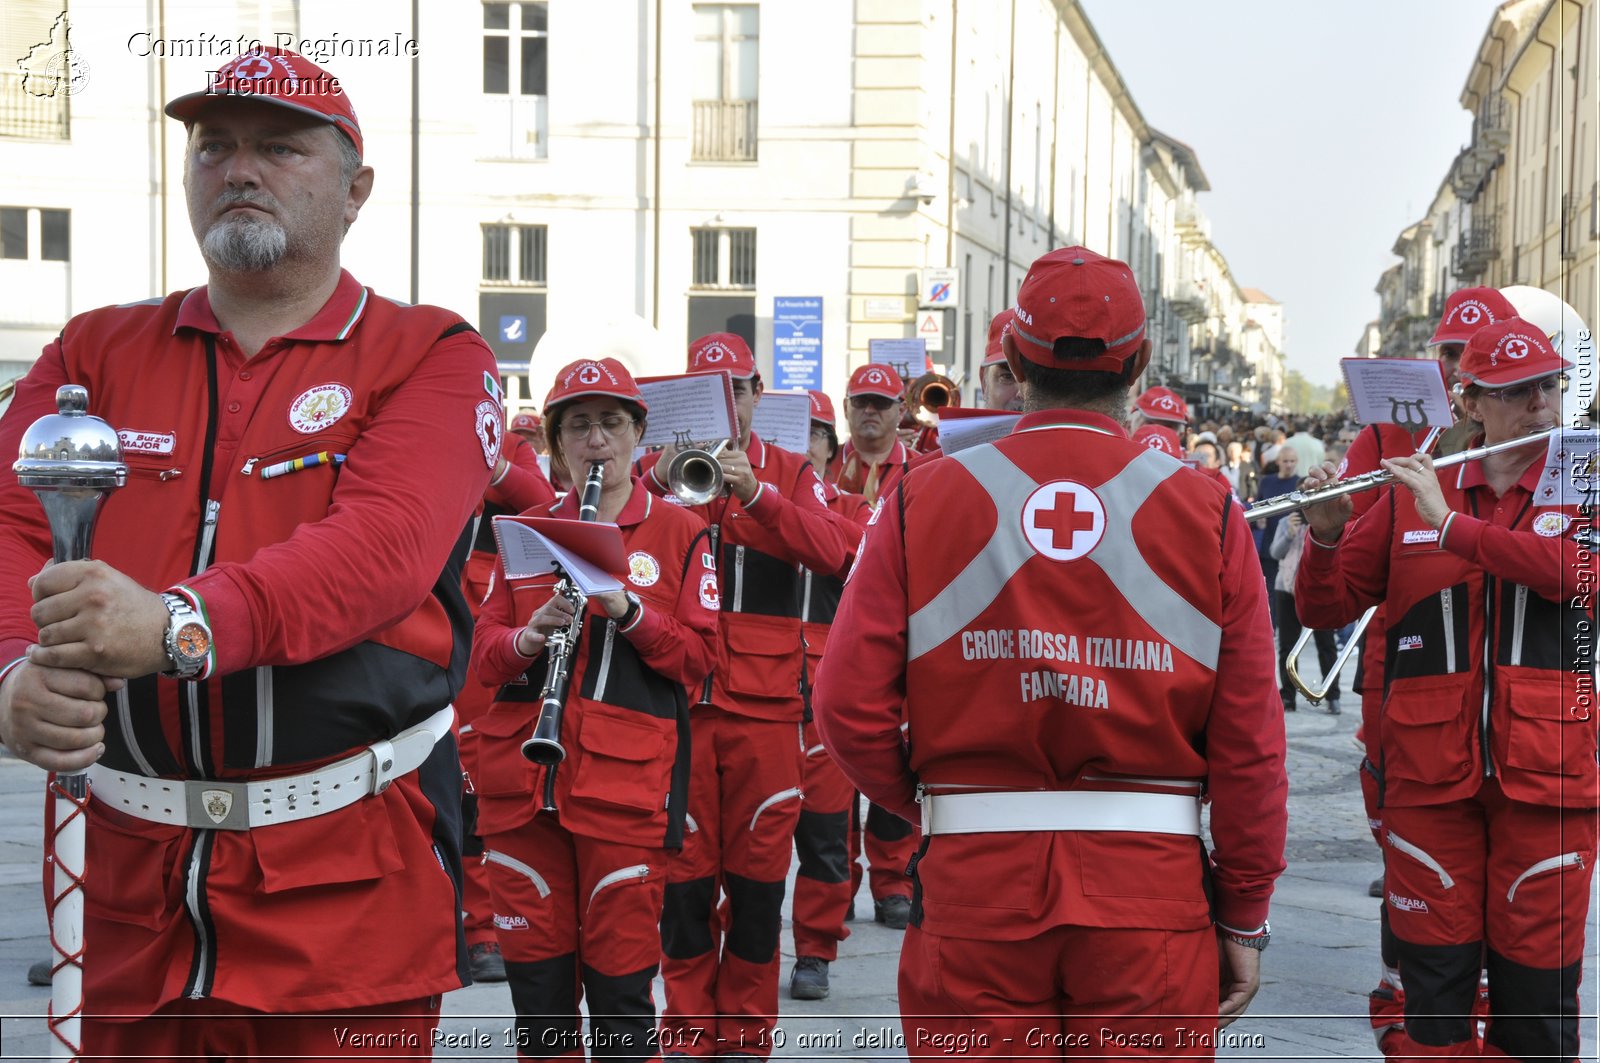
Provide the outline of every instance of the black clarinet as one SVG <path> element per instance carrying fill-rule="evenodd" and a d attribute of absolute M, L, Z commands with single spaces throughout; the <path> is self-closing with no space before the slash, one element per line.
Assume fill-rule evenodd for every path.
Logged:
<path fill-rule="evenodd" d="M 541 695 L 541 709 L 531 737 L 522 744 L 521 752 L 529 761 L 546 767 L 543 811 L 554 811 L 554 784 L 556 768 L 567 756 L 560 737 L 573 656 L 577 651 L 583 628 L 587 597 L 564 573 L 554 590 L 573 606 L 573 615 L 566 627 L 551 634 L 547 641 L 548 658 L 545 681 Z M 584 487 L 579 506 L 580 520 L 597 521 L 605 466 L 603 462 L 592 462 Z"/>

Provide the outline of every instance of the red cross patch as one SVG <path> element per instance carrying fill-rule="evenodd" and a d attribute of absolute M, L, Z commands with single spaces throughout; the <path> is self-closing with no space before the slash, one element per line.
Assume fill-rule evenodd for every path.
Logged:
<path fill-rule="evenodd" d="M 1105 508 L 1092 489 L 1076 481 L 1064 480 L 1045 484 L 1032 493 L 1023 507 L 1022 520 L 1024 534 L 1035 551 L 1053 560 L 1066 561 L 1078 559 L 1092 552 L 1103 536 L 1105 527 Z"/>

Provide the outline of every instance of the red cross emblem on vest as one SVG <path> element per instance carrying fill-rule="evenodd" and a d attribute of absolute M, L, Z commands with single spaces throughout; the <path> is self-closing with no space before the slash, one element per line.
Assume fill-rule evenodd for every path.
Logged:
<path fill-rule="evenodd" d="M 1042 485 L 1031 494 L 1023 507 L 1022 522 L 1024 534 L 1035 551 L 1053 560 L 1070 561 L 1087 555 L 1097 546 L 1104 534 L 1105 512 L 1103 505 L 1092 489 L 1076 481 L 1064 480 Z"/>

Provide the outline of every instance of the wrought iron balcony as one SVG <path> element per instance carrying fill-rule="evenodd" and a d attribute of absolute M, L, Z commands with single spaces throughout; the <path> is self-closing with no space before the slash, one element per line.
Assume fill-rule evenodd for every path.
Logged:
<path fill-rule="evenodd" d="M 24 74 L 14 71 L 0 71 L 0 138 L 48 140 L 70 140 L 70 118 L 69 97 L 65 83 L 57 84 L 54 94 L 44 95 L 25 91 L 23 83 Z"/>
<path fill-rule="evenodd" d="M 1468 228 L 1462 232 L 1452 256 L 1452 269 L 1459 277 L 1476 280 L 1499 254 L 1499 214 L 1495 213 L 1480 219 L 1474 219 Z"/>

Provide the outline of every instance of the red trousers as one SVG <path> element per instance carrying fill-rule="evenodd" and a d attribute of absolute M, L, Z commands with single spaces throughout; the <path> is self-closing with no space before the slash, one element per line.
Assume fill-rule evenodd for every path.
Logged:
<path fill-rule="evenodd" d="M 1491 778 L 1473 798 L 1434 806 L 1385 808 L 1385 893 L 1406 995 L 1406 1031 L 1423 1057 L 1462 1055 L 1477 1051 L 1471 1013 L 1483 967 L 1488 970 L 1489 1012 L 1485 1049 L 1516 1057 L 1574 1058 L 1578 1049 L 1578 988 L 1595 855 L 1597 822 L 1595 810 L 1548 808 L 1512 801 Z"/>
<path fill-rule="evenodd" d="M 689 821 L 683 850 L 669 860 L 667 889 L 661 923 L 662 971 L 667 992 L 660 1039 L 663 1049 L 694 1055 L 744 1054 L 767 1057 L 777 1014 L 781 909 L 802 791 L 803 732 L 799 724 L 754 719 L 702 704 L 692 710 L 692 769 L 687 810 Z M 716 912 L 719 891 L 728 897 L 727 922 Z"/>
<path fill-rule="evenodd" d="M 468 789 L 464 796 L 463 819 L 465 834 L 463 841 L 463 889 L 462 904 L 465 938 L 468 946 L 495 941 L 488 869 L 482 860 L 483 842 L 477 830 L 476 796 L 470 790 L 477 766 L 477 752 L 481 739 L 469 723 L 463 723 L 459 737 L 460 752 L 465 785 Z"/>
<path fill-rule="evenodd" d="M 495 924 L 517 1016 L 518 1058 L 539 1059 L 584 1055 L 579 1001 L 588 999 L 593 1055 L 616 1059 L 655 1058 L 655 1008 L 651 988 L 661 952 L 657 926 L 665 883 L 666 851 L 603 841 L 567 832 L 553 815 L 541 813 L 515 831 L 485 837 Z"/>
<path fill-rule="evenodd" d="M 236 1063 L 289 1058 L 308 1061 L 334 1061 L 355 1058 L 432 1058 L 434 1033 L 439 1023 L 440 997 L 433 997 L 363 1008 L 311 1014 L 276 1015 L 253 1011 L 216 999 L 173 1000 L 142 1020 L 117 1023 L 87 1018 L 82 1023 L 84 1061 L 136 1058 L 153 1059 L 226 1059 Z"/>
<path fill-rule="evenodd" d="M 1216 934 L 1211 928 L 1189 931 L 1059 926 L 1018 942 L 942 937 L 912 926 L 907 929 L 899 969 L 899 994 L 906 1050 L 910 1059 L 948 1059 L 958 1057 L 1062 1058 L 1213 1058 L 1219 1000 Z"/>
<path fill-rule="evenodd" d="M 794 839 L 799 862 L 795 883 L 792 916 L 795 955 L 818 957 L 830 962 L 837 958 L 838 944 L 850 935 L 844 919 L 859 883 L 856 861 L 855 791 L 821 743 L 814 722 L 805 726 L 804 793 Z"/>

